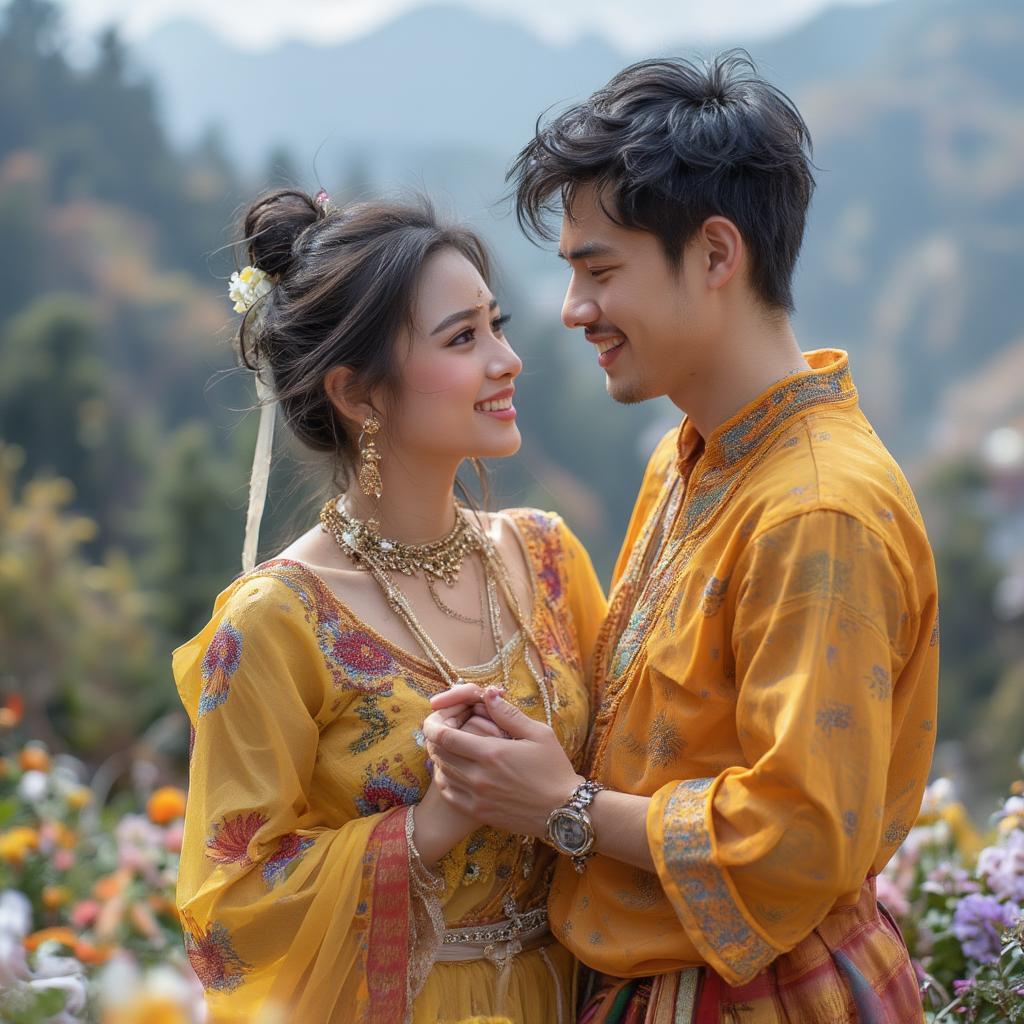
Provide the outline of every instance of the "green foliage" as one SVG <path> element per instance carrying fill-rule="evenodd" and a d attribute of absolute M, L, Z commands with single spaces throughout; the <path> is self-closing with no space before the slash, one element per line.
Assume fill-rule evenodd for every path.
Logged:
<path fill-rule="evenodd" d="M 164 446 L 163 455 L 150 477 L 140 520 L 143 556 L 141 570 L 152 592 L 155 610 L 167 635 L 183 639 L 200 628 L 210 613 L 211 599 L 240 569 L 244 512 L 241 507 L 246 493 L 242 462 L 218 454 L 209 427 L 192 421 L 177 430 Z"/>
<path fill-rule="evenodd" d="M 999 958 L 995 963 L 985 965 L 974 975 L 966 990 L 933 1019 L 937 1022 L 965 1021 L 971 1024 L 1020 1024 L 1024 1019 L 1024 917 L 1004 937 Z"/>
<path fill-rule="evenodd" d="M 96 536 L 96 522 L 67 510 L 74 493 L 69 481 L 58 477 L 35 479 L 19 489 L 14 482 L 22 456 L 18 449 L 0 444 L 0 679 L 7 689 L 15 679 L 26 703 L 26 718 L 36 735 L 59 747 L 67 746 L 84 753 L 100 754 L 124 747 L 157 710 L 157 681 L 165 674 L 154 648 L 154 634 L 145 598 L 139 590 L 132 567 L 123 556 L 111 551 L 98 563 L 83 557 L 83 546 Z"/>
<path fill-rule="evenodd" d="M 980 467 L 973 461 L 950 463 L 939 470 L 925 486 L 922 497 L 927 509 L 930 535 L 934 545 L 941 603 L 942 652 L 939 723 L 941 732 L 960 728 L 978 712 L 979 700 L 991 694 L 997 682 L 1000 664 L 997 640 L 999 625 L 993 610 L 994 594 L 1002 572 L 986 549 L 991 526 L 984 503 L 986 481 Z"/>

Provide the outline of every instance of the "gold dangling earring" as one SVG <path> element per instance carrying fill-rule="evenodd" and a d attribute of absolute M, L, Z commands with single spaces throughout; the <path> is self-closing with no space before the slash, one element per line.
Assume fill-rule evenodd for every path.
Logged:
<path fill-rule="evenodd" d="M 380 423 L 373 412 L 364 421 L 358 442 L 360 462 L 358 474 L 358 483 L 363 494 L 379 502 L 382 495 L 382 480 L 378 466 L 381 457 L 375 443 L 374 436 L 380 429 Z M 378 520 L 371 517 L 367 522 L 367 527 L 376 533 L 379 528 Z"/>

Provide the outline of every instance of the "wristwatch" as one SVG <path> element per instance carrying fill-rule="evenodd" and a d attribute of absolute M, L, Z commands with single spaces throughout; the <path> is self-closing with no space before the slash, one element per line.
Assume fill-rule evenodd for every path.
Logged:
<path fill-rule="evenodd" d="M 599 783 L 587 779 L 576 788 L 565 805 L 552 811 L 547 820 L 546 828 L 548 842 L 560 852 L 570 857 L 577 872 L 582 873 L 587 860 L 594 855 L 592 851 L 595 841 L 595 832 L 587 809 L 597 792 L 606 788 Z"/>

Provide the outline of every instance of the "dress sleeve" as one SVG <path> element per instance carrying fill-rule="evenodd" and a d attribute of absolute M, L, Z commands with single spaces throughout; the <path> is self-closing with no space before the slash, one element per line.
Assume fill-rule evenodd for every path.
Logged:
<path fill-rule="evenodd" d="M 310 794 L 321 725 L 335 694 L 302 602 L 284 583 L 267 577 L 242 581 L 219 598 L 213 618 L 200 635 L 173 653 L 174 676 L 193 728 L 189 788 L 177 896 L 189 959 L 204 986 L 212 1021 L 248 1021 L 275 1008 L 308 1022 L 402 1020 L 409 992 L 406 966 L 415 923 L 410 918 L 411 879 L 404 807 L 345 821 L 333 809 L 315 806 Z"/>
<path fill-rule="evenodd" d="M 671 783 L 654 794 L 646 817 L 649 843 L 661 883 L 687 933 L 704 959 L 731 984 L 742 984 L 809 934 L 843 894 L 857 891 L 870 870 L 880 842 L 893 730 L 892 693 L 918 626 L 905 578 L 893 553 L 870 527 L 843 513 L 820 509 L 798 514 L 754 538 L 737 565 L 732 635 L 737 689 L 736 727 L 747 765 L 728 768 L 716 777 Z"/>
<path fill-rule="evenodd" d="M 562 522 L 563 540 L 566 556 L 566 572 L 569 607 L 579 647 L 580 655 L 589 677 L 596 638 L 607 611 L 607 599 L 593 566 L 589 553 L 572 531 Z"/>

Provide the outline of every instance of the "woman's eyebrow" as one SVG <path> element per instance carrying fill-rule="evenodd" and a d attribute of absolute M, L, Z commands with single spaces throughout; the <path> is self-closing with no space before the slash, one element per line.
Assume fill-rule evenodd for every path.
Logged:
<path fill-rule="evenodd" d="M 431 333 L 431 336 L 435 335 L 463 320 L 473 318 L 480 307 L 473 307 L 452 314 L 447 317 L 438 324 Z M 492 298 L 489 304 L 489 310 L 494 310 L 498 304 L 497 298 Z"/>

